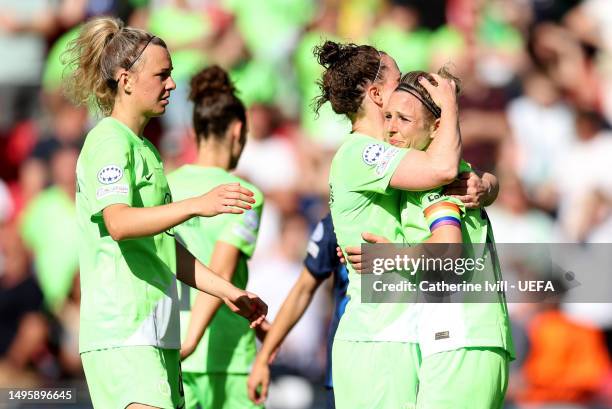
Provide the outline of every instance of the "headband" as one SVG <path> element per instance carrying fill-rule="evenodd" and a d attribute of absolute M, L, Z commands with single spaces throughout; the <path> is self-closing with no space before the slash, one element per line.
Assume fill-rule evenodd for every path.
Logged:
<path fill-rule="evenodd" d="M 156 36 L 151 36 L 134 60 L 130 63 L 126 69 L 128 72 L 135 63 L 142 55 L 145 50 L 150 43 Z"/>
<path fill-rule="evenodd" d="M 147 47 L 156 36 L 151 36 L 144 46 L 140 51 L 138 54 L 127 67 L 126 70 L 129 71 L 132 67 L 139 59 L 142 55 Z M 106 82 L 110 89 L 116 89 L 118 83 L 118 79 L 110 78 L 106 80 Z"/>
<path fill-rule="evenodd" d="M 413 86 L 409 84 L 404 83 L 400 83 L 396 89 L 396 91 L 399 90 L 407 92 L 411 94 L 419 100 L 434 116 L 437 119 L 441 117 L 441 109 L 435 104 L 425 100 L 420 93 L 418 89 Z"/>
<path fill-rule="evenodd" d="M 379 75 L 382 64 L 382 55 L 380 51 L 378 50 L 377 50 L 379 57 L 379 62 L 377 70 L 375 77 L 373 81 L 374 82 L 378 79 L 378 75 Z"/>

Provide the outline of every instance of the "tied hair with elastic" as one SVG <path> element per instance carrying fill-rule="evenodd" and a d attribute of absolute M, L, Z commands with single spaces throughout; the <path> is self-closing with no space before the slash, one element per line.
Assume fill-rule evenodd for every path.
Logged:
<path fill-rule="evenodd" d="M 400 83 L 396 89 L 397 90 L 405 91 L 409 93 L 418 99 L 434 116 L 438 120 L 441 116 L 441 109 L 436 105 L 429 102 L 424 99 L 416 88 L 408 84 Z"/>
<path fill-rule="evenodd" d="M 148 46 L 156 37 L 157 36 L 152 35 L 145 44 L 138 54 L 125 69 L 129 71 L 132 67 L 140 58 Z M 118 79 L 110 78 L 109 77 L 106 82 L 110 89 L 116 90 L 118 86 Z"/>

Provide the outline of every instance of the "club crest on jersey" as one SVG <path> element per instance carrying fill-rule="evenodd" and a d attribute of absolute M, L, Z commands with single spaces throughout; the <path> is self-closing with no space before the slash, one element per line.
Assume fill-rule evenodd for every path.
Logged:
<path fill-rule="evenodd" d="M 382 144 L 370 144 L 365 147 L 362 153 L 362 158 L 364 162 L 368 165 L 375 165 L 381 158 L 385 150 Z"/>
<path fill-rule="evenodd" d="M 115 183 L 121 179 L 123 175 L 123 170 L 119 166 L 113 165 L 107 165 L 98 171 L 97 177 L 100 183 L 105 184 L 111 184 Z"/>

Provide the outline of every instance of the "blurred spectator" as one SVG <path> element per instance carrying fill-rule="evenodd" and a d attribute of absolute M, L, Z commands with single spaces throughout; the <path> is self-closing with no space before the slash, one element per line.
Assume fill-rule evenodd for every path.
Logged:
<path fill-rule="evenodd" d="M 18 235 L 18 231 L 14 225 L 0 226 L 0 385 L 14 387 L 24 382 L 31 385 L 36 382 L 36 375 L 29 371 L 30 365 L 35 363 L 45 351 L 48 332 L 48 326 L 42 312 L 43 297 L 40 289 L 30 270 L 26 252 Z"/>
<path fill-rule="evenodd" d="M 571 242 L 597 241 L 602 242 L 612 242 L 612 215 L 610 201 L 612 194 L 612 174 L 609 169 L 609 160 L 612 156 L 612 132 L 604 128 L 603 119 L 597 112 L 588 111 L 579 111 L 576 117 L 576 127 L 577 139 L 567 152 L 555 162 L 555 185 L 558 191 L 559 205 L 559 223 L 563 237 Z"/>
<path fill-rule="evenodd" d="M 517 377 L 513 379 L 509 395 L 521 403 L 539 404 L 539 408 L 557 408 L 564 403 L 589 404 L 603 386 L 610 369 L 610 358 L 606 349 L 603 336 L 600 330 L 582 323 L 573 321 L 561 312 L 556 304 L 549 306 L 543 303 L 541 312 L 536 315 L 529 325 L 528 331 L 531 348 L 523 368 L 521 378 Z"/>
<path fill-rule="evenodd" d="M 557 87 L 543 71 L 531 70 L 523 78 L 523 84 L 524 94 L 509 103 L 506 111 L 513 138 L 512 148 L 513 164 L 531 200 L 548 210 L 553 210 L 556 205 L 556 198 L 550 196 L 550 185 L 554 176 L 554 168 L 569 149 L 575 139 L 574 111 L 571 106 L 563 101 Z"/>
<path fill-rule="evenodd" d="M 547 213 L 531 208 L 527 197 L 518 177 L 514 174 L 509 172 L 498 175 L 500 186 L 499 196 L 493 206 L 486 209 L 494 227 L 496 242 L 501 243 L 550 243 L 553 236 L 553 220 Z"/>
<path fill-rule="evenodd" d="M 0 68 L 0 128 L 0 132 L 8 129 L 15 123 L 31 117 L 38 108 L 40 77 L 42 70 L 42 64 L 45 53 L 46 37 L 50 36 L 55 31 L 55 3 L 50 0 L 0 0 L 0 61 L 4 62 Z"/>
<path fill-rule="evenodd" d="M 248 111 L 249 122 L 249 129 L 248 140 L 238 165 L 236 172 L 242 175 L 262 190 L 266 196 L 274 196 L 275 201 L 285 213 L 295 210 L 297 205 L 297 187 L 299 180 L 300 170 L 294 144 L 288 139 L 276 133 L 281 131 L 282 119 L 280 112 L 275 107 L 257 104 L 252 106 Z"/>
<path fill-rule="evenodd" d="M 171 94 L 171 101 L 162 119 L 167 129 L 182 132 L 190 125 L 192 106 L 188 99 L 189 91 L 189 82 L 192 76 L 205 66 L 210 63 L 207 53 L 215 28 L 204 7 L 207 2 L 182 0 L 167 0 L 163 1 L 154 1 L 148 16 L 147 28 L 151 33 L 164 39 L 171 53 L 173 66 L 172 76 L 178 86 Z"/>
<path fill-rule="evenodd" d="M 59 314 L 73 286 L 74 276 L 78 269 L 79 230 L 76 221 L 76 212 L 74 203 L 76 180 L 75 175 L 78 152 L 75 148 L 65 147 L 55 151 L 51 161 L 51 175 L 53 183 L 51 187 L 42 192 L 31 201 L 23 212 L 21 218 L 21 233 L 25 242 L 33 254 L 35 270 L 44 295 L 46 305 L 54 314 Z"/>
<path fill-rule="evenodd" d="M 8 188 L 4 182 L 0 178 L 0 226 L 1 226 L 10 219 L 13 214 L 14 209 L 12 199 Z"/>
<path fill-rule="evenodd" d="M 392 4 L 387 7 L 378 24 L 374 29 L 370 36 L 369 42 L 379 49 L 384 51 L 395 58 L 397 64 L 401 72 L 405 72 L 417 70 L 424 70 L 428 69 L 430 54 L 429 42 L 431 33 L 419 25 L 419 14 L 415 8 L 404 4 Z"/>

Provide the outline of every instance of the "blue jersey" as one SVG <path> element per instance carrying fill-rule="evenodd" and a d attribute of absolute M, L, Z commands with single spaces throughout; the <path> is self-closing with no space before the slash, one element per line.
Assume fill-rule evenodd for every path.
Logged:
<path fill-rule="evenodd" d="M 345 265 L 341 263 L 337 255 L 336 248 L 338 246 L 330 213 L 325 218 L 320 221 L 311 235 L 307 249 L 308 253 L 305 259 L 304 264 L 310 273 L 316 278 L 320 280 L 325 279 L 333 275 L 333 293 L 335 309 L 330 325 L 328 336 L 327 362 L 326 369 L 325 386 L 332 388 L 331 354 L 333 339 L 341 317 L 344 312 L 348 299 L 347 295 L 348 279 L 348 273 Z"/>

